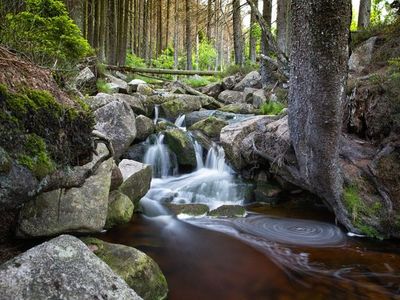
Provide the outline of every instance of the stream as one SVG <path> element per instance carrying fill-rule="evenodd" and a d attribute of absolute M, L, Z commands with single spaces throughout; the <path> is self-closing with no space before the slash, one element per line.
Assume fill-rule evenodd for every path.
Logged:
<path fill-rule="evenodd" d="M 107 241 L 136 247 L 149 255 L 159 264 L 167 279 L 170 291 L 169 299 L 400 299 L 400 250 L 398 241 L 378 241 L 351 235 L 335 224 L 335 218 L 327 208 L 321 205 L 310 206 L 294 205 L 290 203 L 302 203 L 303 194 L 287 195 L 276 205 L 248 204 L 247 194 L 252 187 L 251 183 L 244 182 L 226 163 L 223 148 L 215 144 L 206 152 L 193 137 L 193 142 L 196 153 L 197 168 L 190 174 L 179 174 L 176 158 L 164 143 L 163 133 L 149 138 L 144 162 L 152 165 L 154 176 L 150 190 L 140 203 L 144 214 L 135 216 L 131 223 L 114 228 L 101 237 Z M 230 218 L 192 217 L 185 215 L 172 216 L 162 203 L 188 204 L 199 203 L 214 209 L 222 205 L 246 205 L 247 216 L 240 218 Z M 176 119 L 176 125 L 184 131 L 184 117 Z"/>

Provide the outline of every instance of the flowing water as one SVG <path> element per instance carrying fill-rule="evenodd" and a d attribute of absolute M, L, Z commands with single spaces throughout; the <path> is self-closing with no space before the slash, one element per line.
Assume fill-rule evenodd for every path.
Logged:
<path fill-rule="evenodd" d="M 248 215 L 242 218 L 172 217 L 162 203 L 200 203 L 208 205 L 212 209 L 224 204 L 244 204 L 249 186 L 241 180 L 226 163 L 223 149 L 215 144 L 206 154 L 200 145 L 193 139 L 196 154 L 197 168 L 190 174 L 178 174 L 176 158 L 163 143 L 163 134 L 148 140 L 149 147 L 144 160 L 153 166 L 154 176 L 150 191 L 140 202 L 145 215 L 137 215 L 131 223 L 111 230 L 103 236 L 106 240 L 136 247 L 147 253 L 157 261 L 167 278 L 170 290 L 169 299 L 400 299 L 400 252 L 399 243 L 394 241 L 376 241 L 349 236 L 343 229 L 335 225 L 334 216 L 323 206 L 289 205 L 285 203 L 296 203 L 303 195 L 291 195 L 284 204 L 276 206 L 258 205 L 247 206 Z M 178 128 L 184 125 L 184 116 L 175 121 Z"/>

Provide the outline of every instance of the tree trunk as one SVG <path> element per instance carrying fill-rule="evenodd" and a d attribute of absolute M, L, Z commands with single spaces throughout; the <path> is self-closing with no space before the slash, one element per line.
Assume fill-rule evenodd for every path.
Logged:
<path fill-rule="evenodd" d="M 186 68 L 187 70 L 191 70 L 193 69 L 192 58 L 192 40 L 191 15 L 191 0 L 187 0 L 185 1 L 186 7 L 186 49 L 187 61 Z"/>
<path fill-rule="evenodd" d="M 179 0 L 175 0 L 175 12 L 174 10 L 175 15 L 174 34 L 174 69 L 178 69 L 178 50 L 179 52 L 178 45 L 178 25 L 179 19 L 178 10 L 178 6 Z"/>
<path fill-rule="evenodd" d="M 290 24 L 290 12 L 291 0 L 278 0 L 277 7 L 277 21 L 276 19 L 277 27 L 277 43 L 280 50 L 288 56 L 290 52 L 290 31 L 291 33 Z"/>
<path fill-rule="evenodd" d="M 361 30 L 366 28 L 370 25 L 371 11 L 371 0 L 360 0 L 359 12 L 358 21 L 358 30 Z"/>
<path fill-rule="evenodd" d="M 116 49 L 117 41 L 117 33 L 116 12 L 116 5 L 115 0 L 108 0 L 108 54 L 108 63 L 111 64 L 116 65 L 117 61 L 117 47 Z"/>
<path fill-rule="evenodd" d="M 256 60 L 256 39 L 254 33 L 254 27 L 256 23 L 256 17 L 254 9 L 251 9 L 250 25 L 249 44 L 249 59 L 253 64 Z"/>
<path fill-rule="evenodd" d="M 212 37 L 211 36 L 212 15 L 212 0 L 208 0 L 207 5 L 207 26 L 206 31 L 207 39 L 210 43 Z"/>
<path fill-rule="evenodd" d="M 99 43 L 99 59 L 103 61 L 105 60 L 105 44 L 107 32 L 107 0 L 100 0 L 101 9 L 100 10 L 100 22 Z"/>
<path fill-rule="evenodd" d="M 90 45 L 93 45 L 94 37 L 94 0 L 88 0 L 88 7 L 87 12 L 88 10 L 87 24 L 88 22 L 87 29 L 87 40 L 89 41 Z"/>
<path fill-rule="evenodd" d="M 262 16 L 270 31 L 271 26 L 272 12 L 272 1 L 270 0 L 264 0 L 263 3 L 263 11 Z M 267 84 L 269 80 L 269 72 L 268 63 L 265 59 L 261 60 L 260 70 L 260 74 L 262 79 L 262 84 L 264 88 Z M 261 44 L 261 51 L 263 55 L 268 56 L 269 56 L 271 50 L 269 46 L 268 36 L 266 32 L 262 31 Z"/>
<path fill-rule="evenodd" d="M 233 0 L 232 4 L 233 10 L 233 28 L 234 48 L 235 60 L 235 64 L 238 65 L 242 66 L 244 62 L 243 47 L 242 27 L 241 16 L 241 11 L 240 0 Z"/>
<path fill-rule="evenodd" d="M 293 0 L 292 11 L 292 41 L 290 85 L 289 100 L 289 124 L 291 141 L 293 145 L 298 164 L 299 172 L 305 183 L 312 187 L 314 193 L 327 200 L 337 213 L 342 204 L 340 200 L 343 186 L 339 163 L 339 140 L 341 132 L 342 116 L 342 105 L 345 96 L 347 73 L 349 28 L 351 19 L 351 1 L 345 0 L 308 0 Z"/>

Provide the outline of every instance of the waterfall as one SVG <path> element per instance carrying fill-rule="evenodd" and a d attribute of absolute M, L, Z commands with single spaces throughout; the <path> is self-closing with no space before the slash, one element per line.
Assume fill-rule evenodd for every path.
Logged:
<path fill-rule="evenodd" d="M 194 141 L 195 157 L 196 155 L 197 170 L 199 170 L 203 168 L 204 167 L 203 158 L 203 147 L 196 141 Z"/>
<path fill-rule="evenodd" d="M 177 164 L 175 155 L 169 151 L 168 147 L 163 143 L 164 138 L 164 134 L 159 134 L 156 138 L 154 144 L 151 144 L 151 137 L 146 141 L 151 145 L 147 151 L 144 157 L 144 163 L 152 166 L 153 170 L 153 177 L 158 178 L 164 178 L 170 175 L 174 175 L 177 171 Z"/>
<path fill-rule="evenodd" d="M 232 171 L 230 167 L 226 164 L 225 159 L 225 153 L 222 147 L 215 144 L 210 149 L 207 154 L 205 166 L 209 169 L 216 170 L 221 173 L 226 172 L 231 173 Z"/>
<path fill-rule="evenodd" d="M 155 105 L 155 111 L 154 124 L 157 124 L 157 122 L 159 118 L 159 107 L 160 107 L 159 105 Z"/>
<path fill-rule="evenodd" d="M 176 119 L 175 124 L 178 128 L 186 130 L 185 126 L 184 128 L 183 125 L 185 121 L 185 115 L 181 115 Z"/>

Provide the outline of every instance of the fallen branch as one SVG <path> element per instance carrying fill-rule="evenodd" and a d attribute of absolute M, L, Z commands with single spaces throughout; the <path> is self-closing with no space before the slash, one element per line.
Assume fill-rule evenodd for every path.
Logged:
<path fill-rule="evenodd" d="M 109 70 L 126 72 L 137 73 L 163 74 L 174 75 L 189 75 L 210 76 L 217 76 L 221 74 L 221 72 L 213 71 L 209 71 L 187 70 L 174 70 L 170 69 L 136 68 L 123 66 L 119 66 L 107 65 L 105 67 Z"/>

